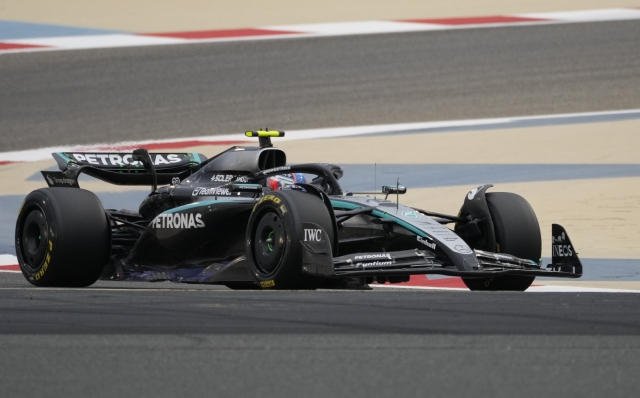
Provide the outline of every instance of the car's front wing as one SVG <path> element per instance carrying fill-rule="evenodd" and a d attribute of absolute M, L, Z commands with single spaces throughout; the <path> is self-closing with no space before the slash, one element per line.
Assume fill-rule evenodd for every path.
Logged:
<path fill-rule="evenodd" d="M 403 276 L 425 274 L 438 274 L 451 276 L 472 277 L 483 277 L 509 275 L 578 278 L 582 276 L 582 267 L 576 257 L 577 262 L 549 264 L 544 270 L 537 262 L 499 253 L 493 253 L 476 250 L 477 266 L 473 266 L 471 270 L 461 270 L 445 262 L 438 260 L 434 254 L 428 251 L 416 249 L 396 252 L 360 253 L 333 258 L 333 270 L 329 273 L 327 267 L 316 267 L 303 265 L 303 271 L 309 274 L 327 277 L 364 277 Z"/>

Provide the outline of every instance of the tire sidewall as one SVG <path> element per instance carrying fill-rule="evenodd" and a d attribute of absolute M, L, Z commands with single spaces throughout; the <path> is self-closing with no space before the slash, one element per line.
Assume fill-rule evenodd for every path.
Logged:
<path fill-rule="evenodd" d="M 529 203 L 522 197 L 516 194 L 499 192 L 497 193 L 490 193 L 486 195 L 488 205 L 493 221 L 495 236 L 495 240 L 497 244 L 496 251 L 535 261 L 540 257 L 541 242 L 539 225 L 536 215 Z M 524 291 L 534 282 L 534 276 L 505 275 L 501 276 L 478 278 L 462 278 L 466 286 L 471 290 L 506 291 Z M 514 241 L 509 235 L 515 232 L 524 232 L 528 235 Z M 519 231 L 514 231 L 514 226 L 517 221 Z M 521 226 L 525 219 L 528 225 Z"/>
<path fill-rule="evenodd" d="M 15 239 L 16 256 L 17 256 L 21 271 L 25 278 L 31 283 L 37 286 L 44 286 L 55 283 L 55 275 L 51 272 L 47 272 L 49 269 L 49 264 L 53 263 L 59 255 L 57 252 L 58 247 L 57 232 L 57 220 L 56 213 L 49 198 L 39 191 L 34 191 L 27 196 L 19 212 L 16 224 Z M 38 209 L 43 213 L 47 223 L 48 242 L 46 242 L 46 253 L 43 260 L 38 265 L 30 264 L 27 267 L 28 262 L 24 257 L 22 251 L 22 234 L 25 220 L 31 211 Z"/>
<path fill-rule="evenodd" d="M 303 225 L 306 220 L 305 215 L 296 203 L 301 197 L 296 196 L 305 195 L 304 200 L 320 200 L 310 194 L 296 191 L 288 191 L 280 192 L 276 191 L 262 197 L 254 208 L 249 220 L 246 236 L 246 253 L 250 271 L 256 280 L 257 284 L 263 289 L 273 288 L 278 289 L 316 289 L 323 282 L 322 278 L 302 273 L 302 246 L 300 241 L 304 234 Z M 271 210 L 278 215 L 284 224 L 286 236 L 283 255 L 276 269 L 269 273 L 262 272 L 255 263 L 253 241 L 258 223 L 263 215 Z M 330 223 L 328 212 L 322 208 L 326 213 L 326 223 Z M 333 234 L 332 228 L 326 233 Z M 325 230 L 329 227 L 322 225 Z M 320 201 L 320 206 L 324 206 Z"/>
<path fill-rule="evenodd" d="M 513 193 L 498 192 L 487 194 L 487 202 L 493 221 L 496 245 L 496 252 L 510 254 L 520 258 L 528 259 L 534 261 L 540 261 L 541 257 L 541 237 L 539 223 L 534 211 L 528 202 L 522 197 Z M 514 208 L 518 210 L 514 214 Z"/>
<path fill-rule="evenodd" d="M 22 273 L 29 282 L 37 286 L 58 287 L 83 287 L 93 284 L 99 277 L 105 265 L 108 261 L 111 250 L 111 241 L 109 221 L 100 201 L 92 192 L 74 188 L 45 188 L 34 191 L 28 195 L 18 215 L 15 238 L 16 254 Z M 47 222 L 47 251 L 43 262 L 36 266 L 29 264 L 23 253 L 22 234 L 26 218 L 32 210 L 37 208 L 41 210 Z"/>
<path fill-rule="evenodd" d="M 249 248 L 251 256 L 251 271 L 254 276 L 262 288 L 279 287 L 284 284 L 289 284 L 289 279 L 287 273 L 286 264 L 298 258 L 299 250 L 294 240 L 298 235 L 296 230 L 296 226 L 287 215 L 289 211 L 286 205 L 281 198 L 275 195 L 270 194 L 264 196 L 260 201 L 254 210 L 249 221 L 250 229 L 250 234 L 247 239 L 250 241 Z M 284 252 L 279 263 L 273 271 L 266 273 L 260 270 L 256 264 L 254 258 L 255 248 L 252 243 L 256 232 L 257 225 L 263 216 L 270 212 L 276 213 L 284 224 L 285 234 Z"/>

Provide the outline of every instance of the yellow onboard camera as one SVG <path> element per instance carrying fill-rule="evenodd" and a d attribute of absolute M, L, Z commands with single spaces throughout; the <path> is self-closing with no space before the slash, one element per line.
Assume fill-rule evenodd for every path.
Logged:
<path fill-rule="evenodd" d="M 244 136 L 251 137 L 258 137 L 259 141 L 260 147 L 271 147 L 273 146 L 270 139 L 272 137 L 285 137 L 285 131 L 271 131 L 267 130 L 265 131 L 246 131 Z"/>

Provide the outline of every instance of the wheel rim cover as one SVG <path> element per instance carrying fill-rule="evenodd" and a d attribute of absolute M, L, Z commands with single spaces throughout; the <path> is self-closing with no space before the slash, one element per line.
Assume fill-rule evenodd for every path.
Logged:
<path fill-rule="evenodd" d="M 48 232 L 48 228 L 47 221 L 43 213 L 40 209 L 32 209 L 24 219 L 21 236 L 21 252 L 24 262 L 29 268 L 36 269 L 41 265 L 47 252 Z"/>
<path fill-rule="evenodd" d="M 253 241 L 254 257 L 256 265 L 259 271 L 264 274 L 270 274 L 276 271 L 281 261 L 284 254 L 286 235 L 283 221 L 278 214 L 272 211 L 268 211 L 262 215 L 254 232 Z"/>

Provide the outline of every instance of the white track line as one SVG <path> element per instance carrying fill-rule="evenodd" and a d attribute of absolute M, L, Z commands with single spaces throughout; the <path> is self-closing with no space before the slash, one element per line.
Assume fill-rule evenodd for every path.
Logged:
<path fill-rule="evenodd" d="M 0 267 L 5 266 L 16 265 L 18 264 L 17 257 L 13 255 L 7 254 L 0 254 Z M 21 273 L 20 271 L 4 269 L 0 268 L 0 272 L 17 273 Z"/>
<path fill-rule="evenodd" d="M 308 35 L 319 36 L 331 36 L 354 35 L 369 34 L 392 33 L 421 31 L 444 30 L 456 29 L 456 26 L 439 25 L 435 24 L 402 22 L 392 21 L 362 21 L 358 22 L 321 23 L 317 24 L 293 25 L 274 26 L 264 27 L 266 29 L 270 29 L 286 31 L 303 32 Z"/>
<path fill-rule="evenodd" d="M 16 265 L 18 264 L 17 257 L 13 255 L 9 254 L 0 254 L 0 266 L 11 265 Z"/>
<path fill-rule="evenodd" d="M 573 286 L 545 285 L 533 286 L 526 290 L 526 292 L 535 293 L 554 292 L 571 293 L 635 293 L 640 293 L 638 290 L 603 288 L 596 288 Z M 424 290 L 458 291 L 469 291 L 468 289 L 462 288 L 431 287 L 427 286 L 413 286 L 391 285 L 382 285 L 372 284 L 373 288 L 411 289 Z"/>
<path fill-rule="evenodd" d="M 249 40 L 289 39 L 307 37 L 377 34 L 407 32 L 523 26 L 589 22 L 633 20 L 640 19 L 640 10 L 631 8 L 615 8 L 609 9 L 524 14 L 486 17 L 452 18 L 406 21 L 368 21 L 256 27 L 249 29 L 238 29 L 196 32 L 185 32 L 150 34 L 113 34 L 63 37 L 52 37 L 4 40 L 0 42 L 0 54 L 23 52 L 67 50 L 182 44 L 209 42 L 221 42 Z"/>
<path fill-rule="evenodd" d="M 461 128 L 488 125 L 507 125 L 516 123 L 549 119 L 578 119 L 592 117 L 603 117 L 621 115 L 640 114 L 640 108 L 630 110 L 610 111 L 531 116 L 443 121 L 393 124 L 313 129 L 287 131 L 286 136 L 278 140 L 299 140 L 323 138 L 332 138 L 358 136 L 374 134 L 399 133 L 404 131 L 429 130 L 445 128 Z M 122 148 L 141 147 L 151 144 L 168 144 L 175 143 L 177 148 L 184 142 L 198 141 L 204 145 L 230 141 L 249 140 L 241 134 L 226 134 L 224 135 L 217 135 L 156 140 L 129 141 L 120 143 L 53 147 L 0 153 L 0 162 L 30 162 L 51 159 L 51 152 L 89 152 L 122 151 Z"/>
<path fill-rule="evenodd" d="M 535 18 L 555 20 L 567 23 L 574 22 L 594 22 L 613 21 L 632 20 L 637 19 L 640 15 L 640 9 L 635 9 L 615 8 L 613 9 L 587 10 L 560 12 L 535 13 L 523 14 L 514 15 L 526 18 Z"/>
<path fill-rule="evenodd" d="M 172 38 L 166 38 L 134 35 L 128 34 L 106 34 L 104 35 L 74 36 L 27 39 L 12 41 L 17 44 L 36 45 L 52 47 L 57 50 L 67 50 L 101 48 L 124 47 L 157 45 L 176 44 L 182 44 L 184 40 Z"/>

